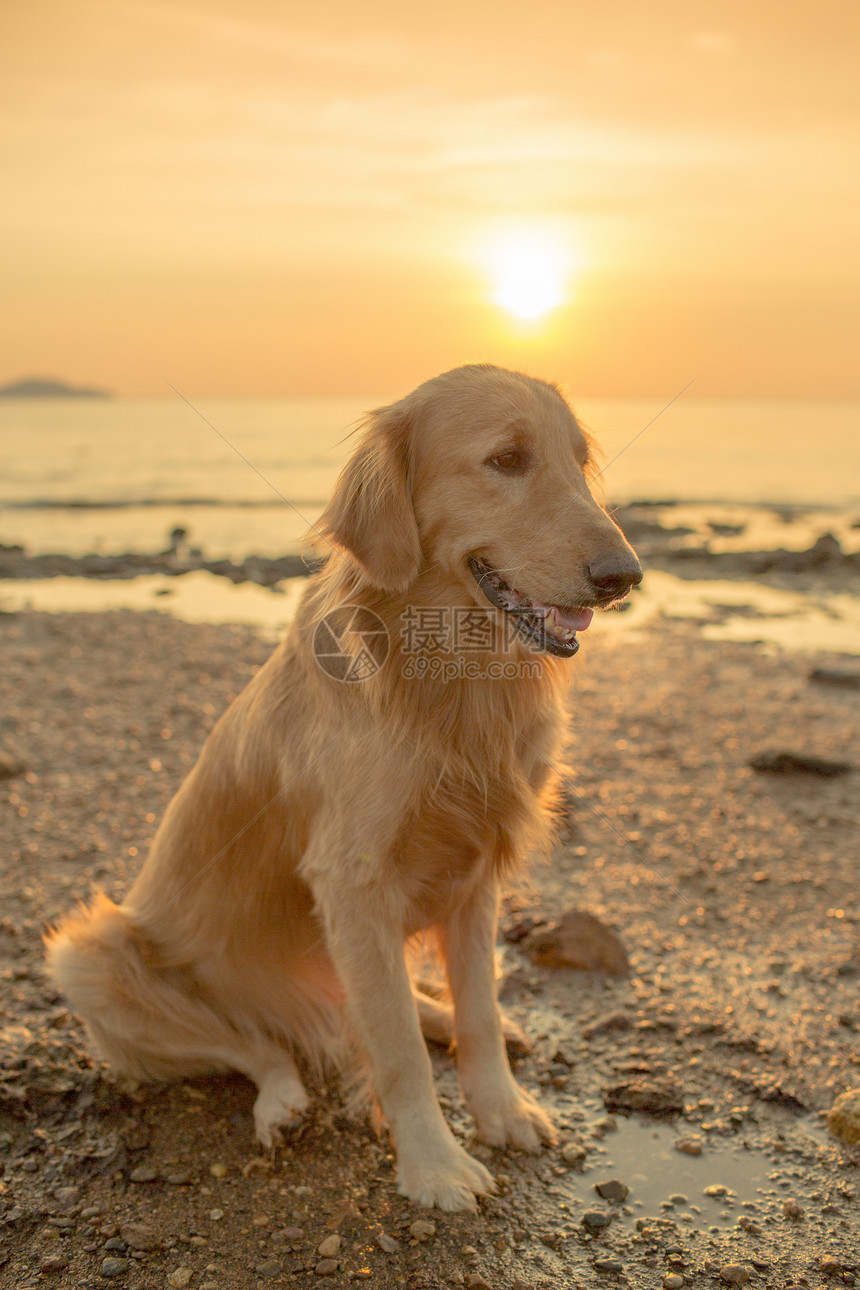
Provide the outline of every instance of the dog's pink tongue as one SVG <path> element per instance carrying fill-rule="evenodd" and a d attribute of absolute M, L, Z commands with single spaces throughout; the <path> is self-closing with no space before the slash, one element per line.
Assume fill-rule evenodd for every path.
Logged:
<path fill-rule="evenodd" d="M 594 611 L 587 608 L 580 608 L 569 610 L 563 610 L 557 606 L 552 607 L 539 604 L 535 604 L 535 609 L 544 616 L 549 613 L 550 607 L 554 609 L 555 620 L 558 625 L 573 631 L 584 631 L 590 625 L 594 615 Z"/>

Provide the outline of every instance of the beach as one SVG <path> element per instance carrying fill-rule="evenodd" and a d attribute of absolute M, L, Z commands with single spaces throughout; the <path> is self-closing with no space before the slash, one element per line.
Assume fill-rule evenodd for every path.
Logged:
<path fill-rule="evenodd" d="M 253 1086 L 237 1075 L 151 1086 L 116 1079 L 88 1054 L 81 1027 L 42 970 L 43 928 L 98 886 L 119 900 L 142 862 L 157 822 L 218 717 L 270 653 L 275 623 L 192 621 L 161 611 L 44 612 L 15 597 L 15 586 L 58 588 L 28 554 L 4 551 L 1 793 L 4 827 L 0 943 L 4 1017 L 0 1105 L 0 1285 L 37 1284 L 223 1287 L 296 1286 L 524 1287 L 681 1284 L 854 1284 L 860 1246 L 858 1151 L 829 1134 L 824 1117 L 839 1093 L 858 1084 L 856 809 L 860 703 L 856 659 L 833 606 L 857 597 L 852 516 L 788 520 L 768 547 L 753 530 L 699 532 L 691 514 L 642 506 L 624 517 L 657 591 L 589 631 L 572 666 L 564 818 L 552 860 L 505 901 L 499 945 L 502 1002 L 534 1045 L 514 1061 L 519 1079 L 553 1110 L 561 1141 L 539 1158 L 499 1153 L 472 1142 L 450 1055 L 433 1053 L 443 1110 L 459 1136 L 494 1173 L 500 1190 L 472 1216 L 416 1210 L 397 1195 L 389 1142 L 348 1112 L 337 1083 L 315 1088 L 310 1115 L 282 1148 L 266 1155 L 252 1141 Z M 627 975 L 550 966 L 535 953 L 536 940 L 570 910 L 589 911 L 630 960 Z M 247 590 L 283 605 L 302 592 L 303 578 L 271 587 L 206 570 L 152 572 L 169 590 L 203 574 L 235 599 Z M 838 645 L 783 641 L 768 625 L 808 623 L 814 606 Z M 142 576 L 127 576 L 62 579 L 80 587 L 134 587 Z"/>

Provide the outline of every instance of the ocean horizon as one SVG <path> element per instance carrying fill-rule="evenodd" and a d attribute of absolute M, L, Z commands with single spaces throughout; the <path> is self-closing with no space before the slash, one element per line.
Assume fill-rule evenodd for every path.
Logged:
<path fill-rule="evenodd" d="M 34 552 L 150 551 L 162 548 L 172 528 L 186 528 L 190 541 L 212 555 L 276 554 L 299 550 L 309 527 L 316 521 L 351 450 L 350 433 L 369 409 L 392 400 L 383 398 L 190 399 L 8 399 L 0 403 L 0 544 L 20 543 Z M 669 406 L 658 398 L 576 400 L 574 407 L 581 422 L 595 434 L 604 456 L 601 486 L 610 505 L 642 501 L 672 503 L 694 502 L 809 509 L 860 508 L 860 401 L 697 400 L 684 395 Z"/>

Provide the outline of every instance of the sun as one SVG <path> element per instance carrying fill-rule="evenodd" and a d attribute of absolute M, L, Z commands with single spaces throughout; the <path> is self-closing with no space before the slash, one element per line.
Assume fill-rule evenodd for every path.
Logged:
<path fill-rule="evenodd" d="M 571 250 L 556 237 L 544 231 L 526 229 L 500 234 L 485 248 L 485 256 L 492 283 L 492 298 L 495 303 L 522 320 L 531 321 L 539 319 L 565 302 L 569 295 L 573 256 Z"/>

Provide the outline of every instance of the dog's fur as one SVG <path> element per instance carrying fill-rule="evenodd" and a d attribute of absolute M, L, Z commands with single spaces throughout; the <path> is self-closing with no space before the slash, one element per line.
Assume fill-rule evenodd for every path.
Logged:
<path fill-rule="evenodd" d="M 371 416 L 317 529 L 329 546 L 328 563 L 311 580 L 286 640 L 214 728 L 198 761 L 167 810 L 143 870 L 121 907 L 102 896 L 48 935 L 48 955 L 54 977 L 86 1022 L 95 1047 L 115 1067 L 137 1077 L 165 1077 L 228 1067 L 245 1072 L 260 1087 L 254 1110 L 257 1137 L 267 1145 L 304 1111 L 308 1100 L 293 1057 L 298 1050 L 315 1066 L 344 1061 L 344 1035 L 368 1063 L 373 1091 L 394 1136 L 400 1191 L 420 1204 L 463 1210 L 493 1188 L 490 1173 L 458 1145 L 440 1114 L 423 1035 L 456 1043 L 462 1091 L 481 1137 L 495 1146 L 535 1150 L 554 1134 L 549 1119 L 510 1074 L 494 986 L 494 946 L 499 879 L 537 842 L 553 802 L 556 775 L 550 770 L 562 726 L 566 662 L 520 642 L 474 661 L 529 664 L 514 679 L 404 677 L 402 618 L 409 607 L 479 607 L 501 622 L 507 616 L 489 604 L 468 561 L 476 556 L 534 601 L 568 608 L 606 605 L 640 579 L 639 567 L 622 534 L 589 492 L 591 444 L 555 386 L 495 367 L 472 366 L 451 371 Z M 344 605 L 363 606 L 382 618 L 392 644 L 376 675 L 349 684 L 325 674 L 312 652 L 315 629 L 327 612 Z M 423 929 L 434 929 L 445 962 L 452 1005 L 430 999 L 410 984 L 403 944 Z"/>

